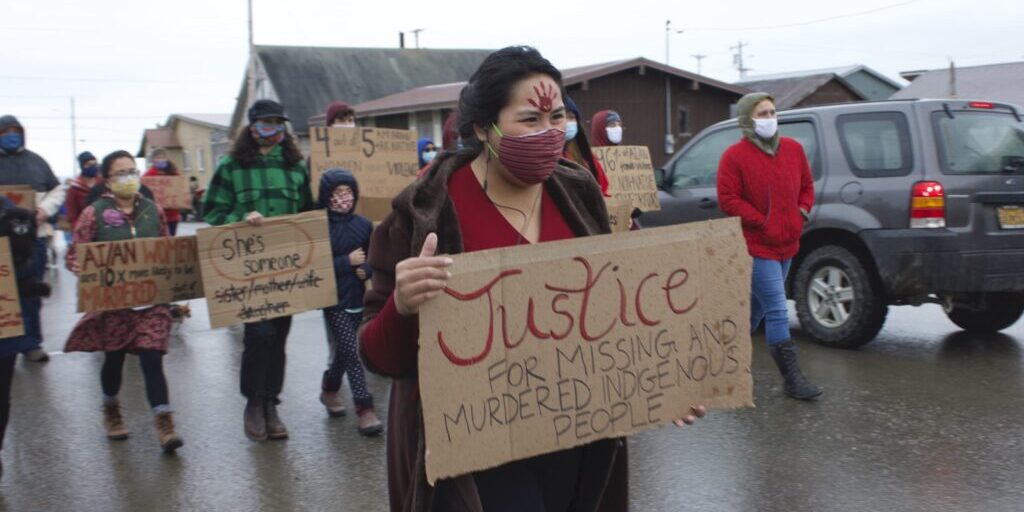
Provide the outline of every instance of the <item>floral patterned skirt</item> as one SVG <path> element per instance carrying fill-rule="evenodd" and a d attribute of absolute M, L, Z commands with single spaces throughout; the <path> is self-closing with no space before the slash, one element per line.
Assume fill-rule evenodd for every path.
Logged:
<path fill-rule="evenodd" d="M 127 309 L 88 313 L 76 324 L 68 339 L 64 351 L 69 352 L 81 351 L 86 352 L 104 351 L 108 352 L 124 350 L 135 352 L 142 350 L 155 350 L 166 353 L 169 339 L 171 322 L 170 308 L 166 305 L 161 305 L 139 310 Z"/>

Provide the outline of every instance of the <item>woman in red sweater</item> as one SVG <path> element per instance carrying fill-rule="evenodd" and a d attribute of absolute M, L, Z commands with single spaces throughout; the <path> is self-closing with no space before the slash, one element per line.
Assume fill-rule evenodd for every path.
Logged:
<path fill-rule="evenodd" d="M 808 382 L 798 366 L 796 348 L 790 337 L 788 312 L 784 284 L 792 259 L 798 251 L 804 220 L 808 219 L 814 198 L 813 182 L 806 156 L 801 145 L 793 139 L 779 136 L 774 99 L 766 93 L 751 93 L 741 98 L 737 106 L 739 124 L 743 132 L 743 138 L 725 151 L 720 161 L 717 182 L 718 196 L 722 211 L 728 215 L 740 217 L 749 252 L 753 259 L 751 311 L 751 329 L 752 333 L 764 320 L 766 339 L 773 358 L 784 379 L 784 393 L 793 398 L 808 400 L 821 395 L 820 389 Z"/>
<path fill-rule="evenodd" d="M 181 174 L 174 163 L 168 158 L 167 151 L 163 148 L 157 148 L 152 151 L 148 160 L 151 166 L 144 175 L 145 177 L 162 176 L 177 176 Z M 180 210 L 172 209 L 164 209 L 170 236 L 175 236 L 177 227 L 181 217 Z"/>
<path fill-rule="evenodd" d="M 440 154 L 424 176 L 405 189 L 393 202 L 393 211 L 372 236 L 368 259 L 373 270 L 372 286 L 366 295 L 360 350 L 370 370 L 393 378 L 388 419 L 388 474 L 391 511 L 413 512 L 429 510 L 503 511 L 534 510 L 624 511 L 628 509 L 627 465 L 625 440 L 603 439 L 583 446 L 513 462 L 428 485 L 424 470 L 423 418 L 417 382 L 418 310 L 444 289 L 451 259 L 434 254 L 451 254 L 594 235 L 610 231 L 601 191 L 589 171 L 560 157 L 565 139 L 565 111 L 560 72 L 531 47 L 508 47 L 488 56 L 461 92 L 458 110 L 462 149 Z M 678 426 L 693 422 L 706 411 L 696 406 L 689 417 L 677 419 Z"/>

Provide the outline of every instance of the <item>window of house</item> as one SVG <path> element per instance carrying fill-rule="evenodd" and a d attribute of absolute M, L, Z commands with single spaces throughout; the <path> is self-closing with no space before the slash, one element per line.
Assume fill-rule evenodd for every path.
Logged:
<path fill-rule="evenodd" d="M 678 133 L 681 135 L 690 135 L 689 117 L 689 113 L 688 108 L 684 107 L 680 107 L 678 110 Z"/>
<path fill-rule="evenodd" d="M 192 170 L 192 164 L 189 151 L 182 149 L 182 156 L 183 170 L 187 171 Z"/>
<path fill-rule="evenodd" d="M 201 172 L 205 172 L 206 169 L 203 149 L 201 146 L 196 148 L 195 153 L 197 171 Z"/>
<path fill-rule="evenodd" d="M 865 177 L 903 176 L 909 174 L 913 165 L 908 124 L 904 114 L 896 112 L 877 112 L 873 113 L 840 115 L 836 120 L 842 148 L 848 164 L 855 175 Z"/>

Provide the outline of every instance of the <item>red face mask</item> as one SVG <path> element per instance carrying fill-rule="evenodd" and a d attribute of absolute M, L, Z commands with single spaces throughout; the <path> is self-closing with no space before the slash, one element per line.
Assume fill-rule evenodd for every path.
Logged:
<path fill-rule="evenodd" d="M 497 153 L 489 143 L 485 143 L 489 151 L 497 157 L 502 164 L 517 180 L 528 185 L 532 185 L 545 182 L 553 173 L 561 156 L 565 141 L 565 131 L 553 128 L 541 132 L 520 136 L 504 136 L 496 125 L 491 124 L 500 138 Z"/>

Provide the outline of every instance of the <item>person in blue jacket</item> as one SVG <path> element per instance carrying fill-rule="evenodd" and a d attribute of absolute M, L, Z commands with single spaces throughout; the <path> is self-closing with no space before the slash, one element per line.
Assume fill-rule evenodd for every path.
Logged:
<path fill-rule="evenodd" d="M 330 353 L 328 369 L 324 372 L 320 399 L 331 417 L 345 416 L 345 410 L 340 394 L 343 375 L 347 374 L 358 419 L 357 431 L 366 436 L 379 435 L 384 429 L 375 412 L 372 397 L 367 387 L 364 370 L 358 353 L 357 334 L 362 318 L 365 283 L 373 274 L 366 259 L 373 225 L 367 218 L 354 213 L 359 195 L 358 183 L 352 173 L 339 167 L 326 170 L 320 181 L 318 206 L 327 210 L 338 297 L 337 305 L 324 309 L 324 314 Z"/>

